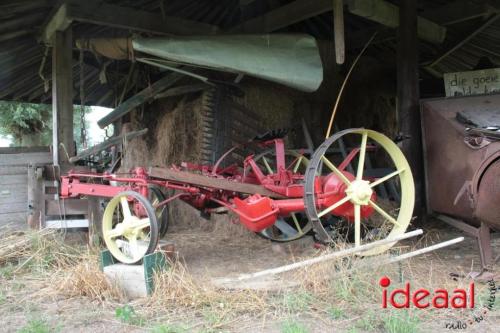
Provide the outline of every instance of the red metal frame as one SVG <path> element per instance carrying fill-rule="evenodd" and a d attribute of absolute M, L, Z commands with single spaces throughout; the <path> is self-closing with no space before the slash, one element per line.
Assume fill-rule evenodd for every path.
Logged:
<path fill-rule="evenodd" d="M 179 198 L 196 208 L 208 212 L 212 210 L 214 205 L 223 206 L 239 215 L 241 221 L 249 230 L 258 232 L 274 224 L 278 217 L 285 217 L 294 212 L 301 212 L 305 210 L 303 181 L 304 175 L 295 173 L 287 168 L 285 158 L 285 146 L 282 139 L 275 139 L 262 143 L 266 146 L 274 146 L 276 161 L 276 170 L 268 175 L 264 174 L 255 161 L 253 155 L 248 156 L 243 163 L 246 170 L 249 166 L 250 173 L 243 176 L 235 165 L 219 170 L 218 166 L 220 161 L 213 167 L 186 163 L 181 164 L 182 169 L 200 172 L 205 176 L 224 179 L 242 183 L 258 184 L 270 191 L 286 198 L 284 199 L 275 199 L 257 194 L 253 195 L 246 195 L 216 188 L 189 185 L 178 181 L 160 180 L 149 176 L 144 168 L 136 168 L 126 177 L 108 173 L 100 174 L 71 172 L 61 178 L 61 198 L 68 198 L 82 196 L 94 196 L 111 198 L 124 191 L 135 191 L 148 198 L 150 185 L 181 191 L 176 195 L 158 204 L 155 208 L 165 205 L 174 199 Z M 317 184 L 317 209 L 324 209 L 345 196 L 345 185 L 336 175 L 332 174 L 325 177 L 318 177 Z M 330 213 L 352 219 L 354 207 L 348 202 Z M 341 165 L 341 169 L 350 180 L 355 178 L 343 169 L 354 157 L 359 150 L 353 150 Z M 372 212 L 371 208 L 362 210 L 363 217 L 369 216 Z M 135 211 L 142 215 L 143 209 L 134 204 Z"/>

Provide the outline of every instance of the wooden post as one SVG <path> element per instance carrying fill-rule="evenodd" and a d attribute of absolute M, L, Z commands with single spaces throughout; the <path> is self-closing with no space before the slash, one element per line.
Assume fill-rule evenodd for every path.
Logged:
<path fill-rule="evenodd" d="M 336 63 L 340 65 L 345 62 L 345 50 L 344 29 L 343 0 L 334 0 L 334 37 L 335 49 Z"/>
<path fill-rule="evenodd" d="M 73 89 L 72 66 L 72 31 L 70 26 L 64 31 L 55 31 L 54 38 L 52 58 L 52 86 L 53 132 L 53 161 L 56 166 L 62 161 L 67 161 L 69 156 L 73 156 L 75 152 L 74 146 L 73 129 Z M 60 143 L 65 146 L 63 150 L 60 146 Z"/>
<path fill-rule="evenodd" d="M 411 137 L 410 139 L 402 141 L 402 149 L 411 167 L 415 179 L 416 191 L 416 197 L 415 214 L 419 215 L 421 210 L 421 205 L 423 201 L 421 200 L 423 179 L 423 170 L 421 140 L 421 130 L 419 106 L 419 90 L 418 53 L 417 20 L 417 2 L 412 0 L 404 0 L 400 1 L 399 18 L 397 66 L 397 78 L 398 116 L 400 132 Z"/>

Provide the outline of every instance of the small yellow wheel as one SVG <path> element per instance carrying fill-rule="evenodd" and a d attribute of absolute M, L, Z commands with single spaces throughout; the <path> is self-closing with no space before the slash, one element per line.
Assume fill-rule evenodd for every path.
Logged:
<path fill-rule="evenodd" d="M 305 199 L 306 213 L 312 224 L 317 237 L 324 242 L 334 243 L 336 238 L 346 241 L 353 241 L 355 247 L 375 241 L 404 234 L 411 221 L 414 207 L 415 193 L 413 177 L 408 162 L 396 144 L 383 134 L 368 129 L 349 129 L 337 133 L 326 140 L 313 154 L 305 176 Z M 326 183 L 335 176 L 337 189 L 341 189 L 334 201 L 323 207 L 319 204 L 316 185 Z M 348 158 L 342 160 L 333 147 L 341 137 L 344 142 L 352 147 Z M 391 248 L 395 242 L 360 252 L 364 256 L 379 254 Z M 390 185 L 394 194 L 382 199 L 383 195 L 378 195 L 386 185 Z M 379 168 L 367 168 L 370 164 L 378 164 Z M 323 192 L 328 192 L 328 185 L 324 185 Z M 372 155 L 369 159 L 368 150 Z M 325 224 L 325 219 L 331 220 Z M 352 172 L 347 171 L 348 166 Z"/>
<path fill-rule="evenodd" d="M 133 191 L 127 191 L 119 194 L 112 198 L 107 205 L 103 215 L 102 230 L 105 243 L 114 258 L 123 263 L 132 264 L 139 262 L 145 255 L 153 252 L 157 246 L 158 240 L 158 227 L 155 210 L 146 198 L 138 193 Z M 144 211 L 140 216 L 136 215 L 139 210 Z M 135 209 L 139 207 L 143 209 Z"/>

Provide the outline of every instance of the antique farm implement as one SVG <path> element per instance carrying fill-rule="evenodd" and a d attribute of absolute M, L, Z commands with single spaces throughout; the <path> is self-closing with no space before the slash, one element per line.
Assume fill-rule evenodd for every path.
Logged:
<path fill-rule="evenodd" d="M 61 198 L 96 196 L 110 198 L 103 215 L 102 230 L 104 241 L 115 258 L 124 263 L 134 263 L 155 250 L 159 238 L 165 234 L 168 220 L 166 205 L 173 200 L 179 199 L 198 209 L 205 215 L 230 211 L 236 214 L 247 229 L 275 241 L 287 241 L 297 239 L 312 231 L 318 240 L 325 243 L 342 242 L 354 242 L 354 247 L 403 234 L 410 223 L 414 204 L 414 186 L 410 167 L 396 144 L 382 134 L 367 129 L 349 129 L 330 136 L 308 159 L 301 151 L 285 149 L 284 139 L 279 135 L 268 135 L 253 143 L 266 151 L 246 157 L 242 165 L 221 166 L 224 159 L 232 150 L 226 154 L 213 166 L 205 166 L 183 163 L 181 167 L 161 168 L 136 168 L 127 175 L 106 173 L 102 174 L 71 172 L 61 179 Z M 361 252 L 362 255 L 372 255 L 385 251 L 394 244 L 389 243 Z M 345 150 L 341 155 L 337 146 L 340 139 L 355 147 Z M 175 190 L 170 197 L 164 195 L 166 189 Z"/>

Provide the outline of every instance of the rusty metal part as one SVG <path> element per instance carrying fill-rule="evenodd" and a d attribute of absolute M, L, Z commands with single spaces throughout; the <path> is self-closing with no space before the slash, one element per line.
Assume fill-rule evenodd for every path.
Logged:
<path fill-rule="evenodd" d="M 440 214 L 435 216 L 447 224 L 452 226 L 476 238 L 479 250 L 481 263 L 481 267 L 482 271 L 490 269 L 493 262 L 493 253 L 491 244 L 490 233 L 490 228 L 485 223 L 481 223 L 478 228 L 466 223 L 451 217 L 444 215 Z"/>
<path fill-rule="evenodd" d="M 149 175 L 155 178 L 179 182 L 203 187 L 220 189 L 222 190 L 250 194 L 258 194 L 267 196 L 273 198 L 284 198 L 284 197 L 274 192 L 267 190 L 263 186 L 232 181 L 220 178 L 211 178 L 203 175 L 163 168 L 157 168 L 153 167 L 149 169 Z"/>
<path fill-rule="evenodd" d="M 473 193 L 472 194 L 474 201 L 474 215 L 478 220 L 483 221 L 494 228 L 500 230 L 500 210 L 499 206 L 500 200 L 500 151 L 499 151 L 483 162 L 483 163 L 474 177 L 472 188 Z"/>
<path fill-rule="evenodd" d="M 473 194 L 479 190 L 478 186 L 463 186 L 467 182 L 482 179 L 484 173 L 480 171 L 483 162 L 500 151 L 500 142 L 492 142 L 483 148 L 473 147 L 464 143 L 464 139 L 471 135 L 466 129 L 466 125 L 461 123 L 456 119 L 457 113 L 466 110 L 477 110 L 483 112 L 496 112 L 500 103 L 500 95 L 437 99 L 423 101 L 421 109 L 426 173 L 427 207 L 428 211 L 452 216 L 463 220 L 472 225 L 479 226 L 480 222 L 475 216 L 474 207 L 483 207 L 484 204 L 475 202 L 480 196 Z M 496 212 L 487 212 L 491 216 L 500 216 L 500 205 L 492 206 L 486 203 L 486 205 Z M 492 220 L 490 216 L 487 222 L 490 226 L 499 227 L 500 219 Z M 481 200 L 489 198 L 495 201 L 490 195 L 481 194 Z M 482 191 L 488 191 L 487 187 L 483 186 Z M 500 190 L 496 190 L 496 199 Z M 494 164 L 497 169 L 498 164 Z"/>

